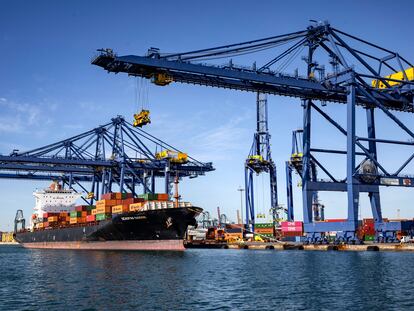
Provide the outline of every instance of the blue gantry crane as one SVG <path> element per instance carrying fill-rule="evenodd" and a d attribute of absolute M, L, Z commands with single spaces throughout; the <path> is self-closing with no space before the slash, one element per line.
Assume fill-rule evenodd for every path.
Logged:
<path fill-rule="evenodd" d="M 385 144 L 395 146 L 414 146 L 414 132 L 393 112 L 410 113 L 414 112 L 413 99 L 413 64 L 398 53 L 333 27 L 328 22 L 312 23 L 305 30 L 228 45 L 179 53 L 161 53 L 159 49 L 151 48 L 145 56 L 130 55 L 119 56 L 110 49 L 101 50 L 91 63 L 114 73 L 124 72 L 130 75 L 147 78 L 157 85 L 165 86 L 173 82 L 177 82 L 301 98 L 303 109 L 303 120 L 302 195 L 304 220 L 308 241 L 317 243 L 323 239 L 326 232 L 336 231 L 338 242 L 358 243 L 357 231 L 360 193 L 367 193 L 370 200 L 378 241 L 395 241 L 395 233 L 407 224 L 400 222 L 384 222 L 382 217 L 379 186 L 396 187 L 414 187 L 414 179 L 404 171 L 414 157 L 414 153 L 407 159 L 399 159 L 397 152 L 395 161 L 402 160 L 396 172 L 386 168 L 378 152 L 377 144 Z M 347 193 L 347 220 L 342 222 L 313 222 L 312 205 L 314 192 L 338 191 Z M 312 113 L 317 113 L 345 137 L 346 151 L 339 148 L 315 148 L 311 146 Z M 408 138 L 400 140 L 377 137 L 375 119 L 380 112 L 389 120 L 395 123 Z M 336 157 L 345 154 L 346 175 L 341 176 L 326 167 L 316 156 L 322 153 Z M 346 126 L 343 126 L 323 109 L 327 103 L 341 103 L 346 105 Z M 250 67 L 235 65 L 233 59 L 239 56 L 257 55 L 257 53 L 272 52 L 271 58 L 259 66 L 254 58 Z M 358 106 L 365 110 L 367 136 L 356 135 L 356 110 Z M 304 61 L 301 67 L 289 74 L 283 73 L 300 56 Z M 328 179 L 312 179 L 312 161 Z M 205 62 L 218 59 L 228 59 L 227 63 L 222 66 Z M 299 71 L 306 75 L 300 76 Z"/>
<path fill-rule="evenodd" d="M 135 196 L 138 192 L 151 193 L 156 192 L 156 179 L 164 180 L 162 191 L 171 195 L 173 182 L 184 177 L 193 178 L 214 170 L 212 163 L 203 163 L 191 157 L 147 132 L 130 124 L 120 115 L 105 124 L 80 134 L 49 145 L 24 152 L 13 151 L 10 155 L 0 155 L 0 178 L 43 180 L 52 180 L 59 181 L 65 186 L 88 194 L 84 199 L 87 204 L 91 204 L 100 198 L 101 194 L 113 191 L 116 186 L 120 192 L 132 192 Z"/>
<path fill-rule="evenodd" d="M 248 156 L 245 162 L 245 183 L 246 215 L 245 214 L 247 230 L 254 232 L 255 218 L 254 193 L 254 175 L 265 173 L 269 173 L 270 195 L 270 209 L 272 213 L 273 224 L 275 229 L 279 225 L 281 208 L 278 203 L 276 166 L 271 157 L 270 135 L 268 127 L 268 105 L 266 95 L 257 93 L 256 106 L 256 131 L 253 138 L 253 142 Z"/>
<path fill-rule="evenodd" d="M 287 197 L 287 221 L 294 221 L 294 217 L 292 181 L 292 171 L 294 171 L 300 176 L 302 176 L 303 166 L 303 129 L 297 129 L 292 132 L 292 149 L 291 153 L 290 160 L 286 162 L 286 175 Z M 319 199 L 318 192 L 314 190 L 312 199 L 312 203 L 313 221 L 325 221 L 324 210 L 324 206 Z M 313 182 L 317 181 L 317 167 L 315 162 L 312 158 L 310 162 L 311 172 L 311 179 Z"/>

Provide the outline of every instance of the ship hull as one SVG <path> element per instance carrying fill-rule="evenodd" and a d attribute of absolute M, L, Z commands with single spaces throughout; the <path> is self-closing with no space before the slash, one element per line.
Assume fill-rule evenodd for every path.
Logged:
<path fill-rule="evenodd" d="M 146 250 L 181 251 L 185 250 L 184 244 L 182 239 L 177 239 L 173 240 L 154 240 L 132 241 L 114 241 L 92 242 L 44 242 L 22 243 L 21 244 L 24 248 L 43 249 L 55 249 L 78 250 L 125 250 L 129 251 L 140 250 Z"/>
<path fill-rule="evenodd" d="M 29 232 L 28 231 L 17 233 L 15 239 L 24 247 L 29 248 L 101 250 L 184 250 L 183 241 L 188 226 L 196 223 L 195 218 L 203 209 L 195 207 L 181 207 L 179 208 L 173 208 L 126 213 L 115 215 L 111 219 L 98 222 L 72 226 L 61 228 L 51 228 Z"/>

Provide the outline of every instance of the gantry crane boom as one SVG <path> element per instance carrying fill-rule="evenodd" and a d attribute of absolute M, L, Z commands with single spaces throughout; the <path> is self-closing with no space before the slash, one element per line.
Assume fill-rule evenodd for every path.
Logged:
<path fill-rule="evenodd" d="M 344 83 L 354 72 L 338 50 L 341 47 L 345 49 L 365 66 L 367 70 L 357 73 L 357 82 L 367 86 L 371 84 L 371 79 L 381 81 L 384 85 L 388 85 L 386 78 L 382 77 L 380 71 L 375 70 L 362 59 L 361 55 L 367 55 L 371 59 L 376 59 L 382 68 L 391 67 L 388 62 L 394 58 L 412 67 L 410 63 L 394 52 L 386 61 L 351 47 L 341 39 L 340 35 L 351 36 L 326 25 L 310 27 L 306 30 L 299 32 L 278 37 L 270 42 L 263 39 L 252 41 L 243 45 L 238 44 L 237 53 L 252 53 L 258 50 L 275 46 L 279 44 L 301 39 L 289 49 L 278 55 L 263 66 L 259 68 L 254 64 L 250 67 L 242 67 L 234 65 L 230 60 L 228 64 L 220 66 L 195 62 L 216 57 L 231 57 L 235 52 L 232 45 L 190 52 L 162 55 L 158 49 L 151 48 L 145 56 L 128 55 L 124 56 L 118 56 L 110 49 L 101 49 L 99 54 L 92 60 L 92 64 L 99 66 L 110 72 L 117 73 L 121 72 L 150 79 L 157 85 L 166 85 L 172 82 L 178 82 L 264 93 L 295 97 L 310 100 L 317 100 L 343 103 L 347 103 L 347 90 Z M 333 60 L 341 64 L 346 69 L 328 77 L 324 77 L 318 81 L 314 76 L 301 77 L 297 75 L 288 75 L 271 69 L 277 62 L 301 47 L 305 46 L 312 42 L 323 48 Z M 389 109 L 413 112 L 413 108 L 411 87 L 414 83 L 410 81 L 399 81 L 399 93 L 388 89 L 377 89 L 373 87 L 370 95 L 357 89 L 355 96 L 357 105 L 372 105 L 374 100 L 380 100 L 385 107 Z"/>

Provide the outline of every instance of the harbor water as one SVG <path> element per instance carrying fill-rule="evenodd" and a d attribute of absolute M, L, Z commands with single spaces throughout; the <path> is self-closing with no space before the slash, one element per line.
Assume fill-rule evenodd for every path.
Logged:
<path fill-rule="evenodd" d="M 191 249 L 184 252 L 122 252 L 100 251 L 32 250 L 24 249 L 18 246 L 0 246 L 0 310 L 349 310 L 414 310 L 412 284 L 414 252 L 332 252 L 310 251 L 232 250 Z"/>

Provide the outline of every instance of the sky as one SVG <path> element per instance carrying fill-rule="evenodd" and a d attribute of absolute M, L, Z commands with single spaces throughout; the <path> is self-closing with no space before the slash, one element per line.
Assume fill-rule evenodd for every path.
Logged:
<path fill-rule="evenodd" d="M 122 115 L 129 119 L 141 107 L 136 98 L 136 80 L 123 74 L 113 75 L 89 63 L 98 48 L 111 48 L 120 55 L 144 55 L 149 47 L 158 47 L 164 52 L 181 52 L 239 42 L 302 30 L 310 24 L 309 20 L 328 21 L 335 27 L 396 51 L 413 61 L 414 47 L 409 39 L 414 5 L 411 1 L 399 1 L 391 6 L 396 14 L 389 13 L 389 1 L 300 1 L 290 2 L 270 1 L 159 1 L 155 2 L 133 1 L 17 1 L 0 0 L 0 154 L 8 154 L 14 149 L 27 150 L 54 142 L 87 130 L 109 121 L 111 117 Z M 244 161 L 251 146 L 255 125 L 255 94 L 245 92 L 173 83 L 165 88 L 147 84 L 148 100 L 145 107 L 151 110 L 152 122 L 145 130 L 202 161 L 212 162 L 216 170 L 202 177 L 182 182 L 180 189 L 183 198 L 215 214 L 217 205 L 231 220 L 236 221 L 236 210 L 240 208 L 240 194 L 237 190 L 244 182 Z M 286 204 L 284 163 L 290 156 L 292 130 L 302 127 L 302 111 L 300 100 L 269 95 L 269 125 L 272 137 L 272 154 L 278 170 L 279 203 Z M 49 185 L 45 182 L 2 179 L 0 183 L 1 206 L 0 211 L 0 230 L 11 230 L 16 209 L 22 209 L 28 219 L 34 205 L 33 190 Z M 384 217 L 412 217 L 413 190 L 408 189 L 381 188 Z M 345 138 L 315 115 L 312 129 L 313 147 L 345 147 Z M 326 215 L 330 218 L 346 218 L 346 195 L 342 193 L 320 193 L 320 199 L 326 206 Z M 410 155 L 409 150 L 381 147 L 381 161 L 394 169 Z M 258 176 L 256 180 L 257 213 L 268 213 L 268 176 Z M 380 115 L 377 121 L 378 134 L 407 139 L 398 128 Z M 323 109 L 345 126 L 345 105 L 329 104 Z M 326 166 L 341 174 L 345 174 L 345 157 L 325 157 Z M 300 180 L 294 176 L 295 214 L 298 220 L 302 218 L 301 190 L 296 185 Z M 249 66 L 254 62 L 273 58 L 270 50 L 267 54 L 239 58 L 237 64 Z M 361 218 L 371 215 L 366 195 L 361 195 Z M 360 108 L 357 112 L 358 131 L 364 131 L 364 113 Z M 411 127 L 413 115 L 398 114 Z M 292 74 L 296 62 L 287 71 Z"/>

